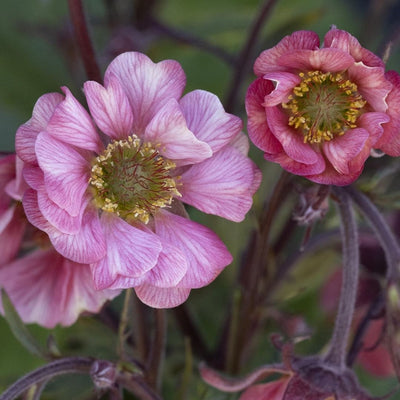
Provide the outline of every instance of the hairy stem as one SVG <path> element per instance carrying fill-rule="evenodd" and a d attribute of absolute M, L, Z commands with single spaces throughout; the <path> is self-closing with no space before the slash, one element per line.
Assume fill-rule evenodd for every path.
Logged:
<path fill-rule="evenodd" d="M 358 232 L 351 200 L 344 190 L 336 187 L 332 189 L 334 194 L 340 202 L 338 206 L 341 219 L 342 247 L 343 256 L 342 279 L 342 284 L 338 309 L 333 332 L 328 351 L 325 358 L 327 362 L 344 369 L 346 366 L 346 361 L 347 349 L 356 300 L 358 286 L 359 266 Z"/>
<path fill-rule="evenodd" d="M 238 57 L 238 60 L 233 75 L 225 106 L 226 112 L 234 112 L 235 110 L 237 99 L 246 70 L 252 52 L 257 41 L 257 39 L 266 20 L 270 15 L 273 7 L 278 0 L 265 0 L 260 9 L 256 14 L 256 17 L 250 30 L 247 38 Z"/>
<path fill-rule="evenodd" d="M 96 81 L 100 83 L 102 81 L 99 67 L 97 63 L 92 43 L 90 38 L 81 0 L 68 0 L 68 4 L 72 23 L 74 28 L 75 36 L 88 79 Z"/>
<path fill-rule="evenodd" d="M 399 269 L 400 265 L 400 249 L 398 241 L 382 215 L 377 208 L 368 197 L 353 187 L 348 186 L 344 190 L 348 193 L 359 208 L 372 227 L 385 253 L 387 264 L 387 269 L 386 274 L 388 281 L 395 280 L 393 281 L 398 281 L 400 277 L 400 273 Z"/>
<path fill-rule="evenodd" d="M 92 358 L 82 357 L 68 357 L 51 362 L 42 367 L 39 368 L 21 378 L 12 385 L 0 396 L 0 400 L 11 400 L 15 399 L 22 394 L 33 385 L 37 384 L 50 379 L 56 376 L 73 373 L 78 374 L 89 374 L 94 360 Z"/>

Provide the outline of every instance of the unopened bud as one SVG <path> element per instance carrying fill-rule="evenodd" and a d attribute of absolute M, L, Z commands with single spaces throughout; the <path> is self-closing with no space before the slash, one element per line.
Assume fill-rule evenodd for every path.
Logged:
<path fill-rule="evenodd" d="M 108 361 L 104 360 L 96 360 L 92 365 L 90 373 L 93 381 L 97 389 L 105 389 L 110 388 L 114 385 L 116 378 L 116 368 L 114 364 Z"/>

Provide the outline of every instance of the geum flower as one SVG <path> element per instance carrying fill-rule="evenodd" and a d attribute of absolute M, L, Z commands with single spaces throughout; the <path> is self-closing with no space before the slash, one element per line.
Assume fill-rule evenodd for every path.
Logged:
<path fill-rule="evenodd" d="M 31 119 L 19 128 L 16 139 L 17 152 L 25 164 L 24 175 L 31 188 L 25 194 L 23 204 L 29 220 L 48 234 L 55 248 L 64 256 L 76 262 L 90 263 L 96 289 L 134 287 L 142 302 L 155 307 L 174 307 L 185 301 L 191 289 L 208 285 L 233 258 L 216 234 L 209 229 L 187 218 L 182 201 L 203 211 L 235 221 L 242 221 L 252 204 L 252 197 L 261 182 L 260 172 L 247 155 L 248 143 L 241 131 L 242 125 L 240 119 L 225 112 L 217 97 L 205 91 L 195 90 L 181 98 L 186 76 L 178 62 L 171 60 L 154 63 L 145 55 L 133 52 L 120 55 L 109 66 L 105 74 L 104 86 L 90 80 L 83 85 L 91 117 L 66 87 L 62 89 L 65 95 L 54 93 L 46 94 L 38 100 Z"/>
<path fill-rule="evenodd" d="M 265 152 L 264 157 L 268 160 L 278 163 L 289 172 L 306 177 L 312 181 L 323 184 L 346 185 L 358 178 L 372 149 L 378 149 L 392 156 L 400 156 L 400 76 L 394 71 L 385 72 L 385 65 L 379 57 L 362 47 L 355 37 L 344 31 L 334 28 L 326 34 L 323 47 L 319 49 L 319 39 L 315 32 L 307 31 L 298 31 L 284 38 L 273 48 L 263 51 L 255 61 L 254 71 L 258 78 L 249 87 L 246 98 L 249 136 L 256 146 Z"/>
<path fill-rule="evenodd" d="M 35 323 L 51 329 L 58 324 L 66 326 L 74 323 L 82 312 L 97 313 L 105 302 L 119 294 L 119 290 L 96 290 L 94 286 L 89 265 L 80 264 L 65 258 L 54 249 L 47 236 L 29 223 L 24 214 L 21 201 L 27 186 L 22 178 L 22 161 L 14 154 L 0 158 L 0 287 L 6 291 L 23 321 L 27 323 Z M 0 311 L 3 312 L 1 302 L 0 298 Z"/>

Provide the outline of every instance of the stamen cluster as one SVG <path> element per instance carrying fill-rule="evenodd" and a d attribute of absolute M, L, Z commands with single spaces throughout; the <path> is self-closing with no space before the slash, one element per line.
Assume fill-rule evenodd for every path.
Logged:
<path fill-rule="evenodd" d="M 126 220 L 131 221 L 137 220 L 147 224 L 151 215 L 159 209 L 170 205 L 174 196 L 181 196 L 176 187 L 175 179 L 170 176 L 170 170 L 176 167 L 172 161 L 163 158 L 152 144 L 142 142 L 136 135 L 132 135 L 126 140 L 117 140 L 110 143 L 102 154 L 96 157 L 91 169 L 90 183 L 93 188 L 96 205 L 106 212 L 113 212 Z"/>
<path fill-rule="evenodd" d="M 304 143 L 318 144 L 324 141 L 330 141 L 336 136 L 342 136 L 349 129 L 357 127 L 356 122 L 366 104 L 366 102 L 358 92 L 357 85 L 349 80 L 341 73 L 336 73 L 316 71 L 309 71 L 306 73 L 300 72 L 299 75 L 302 80 L 298 86 L 294 87 L 292 94 L 288 96 L 289 101 L 281 106 L 288 111 L 289 116 L 289 120 L 288 124 L 301 132 L 304 137 Z"/>

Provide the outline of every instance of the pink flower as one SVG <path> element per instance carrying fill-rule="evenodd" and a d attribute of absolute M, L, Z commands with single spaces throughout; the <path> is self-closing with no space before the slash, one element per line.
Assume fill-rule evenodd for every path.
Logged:
<path fill-rule="evenodd" d="M 105 301 L 114 297 L 120 292 L 116 290 L 109 290 L 99 291 L 95 290 L 91 275 L 90 266 L 68 260 L 55 251 L 47 237 L 28 222 L 24 216 L 22 206 L 20 201 L 26 185 L 22 178 L 21 171 L 22 162 L 14 154 L 0 159 L 0 226 L 0 252 L 2 256 L 0 263 L 0 286 L 6 291 L 23 321 L 27 323 L 37 323 L 48 328 L 53 328 L 56 324 L 69 325 L 73 324 L 82 312 L 98 312 Z M 18 259 L 17 254 L 23 247 L 26 254 Z M 1 300 L 0 308 L 2 312 Z"/>
<path fill-rule="evenodd" d="M 319 49 L 319 37 L 312 31 L 298 31 L 280 41 L 276 46 L 261 53 L 254 65 L 254 71 L 258 78 L 249 87 L 246 98 L 246 108 L 248 116 L 248 129 L 251 140 L 263 151 L 265 159 L 278 163 L 289 172 L 306 177 L 312 181 L 323 184 L 346 185 L 351 183 L 361 174 L 364 164 L 372 149 L 379 149 L 392 156 L 400 156 L 400 76 L 394 71 L 385 72 L 385 66 L 381 59 L 362 47 L 358 41 L 347 32 L 333 28 L 326 34 L 323 47 Z"/>
<path fill-rule="evenodd" d="M 84 83 L 84 91 L 91 116 L 78 102 L 67 88 L 63 88 L 64 95 L 53 93 L 42 96 L 35 106 L 32 118 L 18 129 L 16 141 L 17 152 L 25 163 L 24 176 L 30 187 L 23 199 L 24 208 L 30 222 L 47 233 L 55 248 L 65 257 L 79 263 L 90 263 L 96 289 L 134 287 L 142 302 L 155 307 L 174 307 L 185 301 L 191 289 L 209 284 L 232 259 L 224 244 L 211 230 L 187 218 L 181 200 L 207 213 L 218 215 L 233 221 L 242 221 L 252 204 L 252 197 L 260 183 L 260 172 L 247 156 L 248 144 L 241 131 L 241 120 L 225 112 L 217 97 L 205 91 L 196 90 L 181 97 L 185 82 L 185 75 L 179 64 L 171 59 L 154 64 L 145 54 L 123 53 L 112 62 L 105 73 L 104 86 L 92 81 Z"/>

